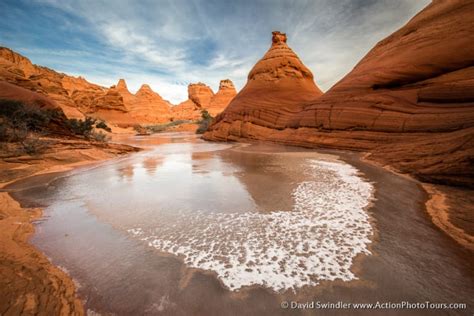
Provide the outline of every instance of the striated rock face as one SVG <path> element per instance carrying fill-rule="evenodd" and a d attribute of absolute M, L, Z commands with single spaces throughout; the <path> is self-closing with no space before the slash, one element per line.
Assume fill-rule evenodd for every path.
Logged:
<path fill-rule="evenodd" d="M 278 89 L 271 91 L 271 83 L 282 79 L 281 73 L 286 73 L 285 80 L 293 79 L 301 87 L 307 87 L 310 77 L 305 68 L 293 71 L 296 59 L 291 57 L 292 66 L 279 66 L 277 71 L 268 71 L 276 60 L 265 57 L 283 55 L 286 37 L 280 33 L 274 33 L 272 47 L 262 60 L 253 68 L 249 75 L 248 83 L 211 127 L 204 137 L 213 140 L 237 140 L 242 138 L 261 139 L 310 147 L 326 147 L 369 151 L 371 158 L 426 181 L 457 185 L 474 186 L 474 50 L 470 49 L 474 40 L 474 1 L 451 0 L 447 1 L 434 1 L 399 30 L 377 44 L 356 66 L 351 72 L 321 97 L 294 93 L 296 84 L 279 85 Z M 282 53 L 275 48 L 282 46 Z M 277 57 L 285 64 L 283 57 Z"/>
<path fill-rule="evenodd" d="M 252 69 L 249 74 L 247 83 L 244 87 L 230 103 L 226 109 L 217 119 L 217 123 L 211 127 L 212 133 L 207 133 L 205 137 L 212 139 L 228 139 L 226 132 L 221 133 L 229 123 L 237 121 L 250 123 L 271 128 L 284 128 L 292 119 L 296 113 L 302 110 L 306 104 L 322 95 L 321 91 L 314 82 L 312 73 L 301 61 L 293 51 L 286 43 L 286 34 L 278 32 L 273 32 L 271 47 Z M 295 127 L 295 122 L 290 124 Z"/>
<path fill-rule="evenodd" d="M 135 100 L 129 105 L 130 114 L 137 120 L 141 122 L 162 122 L 169 121 L 171 116 L 171 104 L 167 101 L 163 99 L 160 95 L 153 91 L 149 85 L 145 84 L 140 88 L 135 95 Z"/>
<path fill-rule="evenodd" d="M 0 47 L 0 61 L 2 68 L 10 66 L 12 70 L 22 77 L 29 78 L 31 75 L 38 74 L 38 71 L 35 66 L 31 63 L 29 59 L 5 47 Z"/>
<path fill-rule="evenodd" d="M 40 94 L 46 95 L 60 106 L 68 117 L 81 118 L 84 116 L 76 107 L 74 103 L 69 97 L 68 92 L 62 85 L 62 79 L 65 75 L 54 72 L 50 69 L 33 65 L 27 58 L 20 55 L 7 48 L 0 47 L 0 81 L 8 82 L 12 84 Z"/>
<path fill-rule="evenodd" d="M 112 90 L 116 91 L 118 94 L 122 96 L 124 104 L 126 108 L 130 109 L 131 103 L 135 102 L 134 101 L 134 96 L 128 89 L 125 79 L 119 79 L 119 80 L 116 86 L 112 86 L 111 89 Z"/>

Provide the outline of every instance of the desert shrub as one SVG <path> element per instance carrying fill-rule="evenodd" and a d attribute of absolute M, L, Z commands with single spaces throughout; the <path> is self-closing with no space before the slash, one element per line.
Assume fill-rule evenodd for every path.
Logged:
<path fill-rule="evenodd" d="M 14 100 L 0 99 L 0 117 L 2 117 L 4 121 L 9 123 L 9 125 L 13 127 L 18 126 L 23 126 L 27 129 L 33 131 L 39 131 L 44 132 L 48 129 L 48 125 L 52 119 L 59 117 L 59 111 L 50 109 L 44 110 L 38 108 L 25 106 L 22 102 Z"/>
<path fill-rule="evenodd" d="M 38 135 L 32 134 L 31 134 L 23 141 L 21 143 L 22 148 L 24 153 L 25 153 L 29 155 L 37 155 L 43 153 L 49 147 L 50 143 L 49 141 L 39 138 Z"/>
<path fill-rule="evenodd" d="M 0 142 L 4 142 L 8 139 L 9 131 L 7 127 L 7 123 L 2 120 L 0 120 Z"/>
<path fill-rule="evenodd" d="M 109 137 L 104 133 L 99 131 L 99 132 L 92 131 L 88 136 L 88 139 L 95 141 L 101 142 L 105 142 L 109 140 Z"/>
<path fill-rule="evenodd" d="M 202 134 L 207 131 L 207 130 L 213 119 L 213 118 L 209 113 L 207 110 L 202 110 L 201 115 L 201 119 L 198 123 L 199 126 L 197 130 L 196 131 L 197 134 Z"/>
<path fill-rule="evenodd" d="M 202 120 L 212 120 L 213 118 L 208 111 L 204 109 L 204 110 L 201 111 L 201 114 Z"/>
<path fill-rule="evenodd" d="M 24 154 L 22 153 L 34 154 L 39 153 L 46 148 L 48 144 L 44 141 L 40 139 L 39 135 L 44 136 L 50 132 L 50 124 L 51 120 L 58 118 L 61 114 L 54 110 L 44 110 L 32 106 L 28 106 L 21 102 L 16 100 L 0 99 L 0 142 L 5 143 L 18 143 L 14 147 L 19 149 L 17 154 Z"/>
<path fill-rule="evenodd" d="M 145 127 L 141 127 L 143 126 L 136 124 L 138 125 L 134 125 L 133 127 L 135 131 L 138 135 L 148 135 L 149 133 L 149 132 Z"/>
<path fill-rule="evenodd" d="M 6 99 L 0 99 L 0 142 L 9 143 L 21 143 L 27 152 L 31 152 L 35 151 L 32 147 L 28 138 L 32 138 L 35 133 L 44 135 L 49 132 L 49 125 L 52 119 L 55 119 L 58 113 L 52 110 L 44 110 L 30 106 L 27 106 L 23 103 L 19 101 Z"/>
<path fill-rule="evenodd" d="M 68 119 L 67 121 L 67 125 L 71 131 L 72 132 L 77 135 L 85 136 L 87 139 L 92 132 L 96 121 L 96 120 L 90 117 L 86 117 L 84 120 L 78 119 Z"/>
<path fill-rule="evenodd" d="M 101 129 L 102 129 L 108 132 L 112 132 L 111 128 L 107 126 L 107 124 L 103 121 L 101 121 L 96 124 L 96 128 Z"/>

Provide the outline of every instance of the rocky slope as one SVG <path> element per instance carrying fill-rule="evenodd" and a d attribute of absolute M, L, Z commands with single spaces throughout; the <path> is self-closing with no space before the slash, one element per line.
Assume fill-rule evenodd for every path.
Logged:
<path fill-rule="evenodd" d="M 201 82 L 189 85 L 188 88 L 188 100 L 187 100 L 172 108 L 172 116 L 174 120 L 196 120 L 201 118 L 201 111 L 206 110 L 213 116 L 220 114 L 227 106 L 237 93 L 232 81 L 228 79 L 221 80 L 218 91 L 215 95 L 210 87 Z"/>
<path fill-rule="evenodd" d="M 400 171 L 412 174 L 422 180 L 439 183 L 474 187 L 474 50 L 470 49 L 474 40 L 474 1 L 451 0 L 447 1 L 434 1 L 399 30 L 377 44 L 355 67 L 349 74 L 323 95 L 313 87 L 311 74 L 284 44 L 277 50 L 278 42 L 283 42 L 280 33 L 274 33 L 272 47 L 250 72 L 247 84 L 211 127 L 204 137 L 211 140 L 237 140 L 243 138 L 270 140 L 283 143 L 311 147 L 326 147 L 368 151 L 372 159 L 391 166 Z M 279 66 L 275 68 L 275 54 L 279 59 Z"/>

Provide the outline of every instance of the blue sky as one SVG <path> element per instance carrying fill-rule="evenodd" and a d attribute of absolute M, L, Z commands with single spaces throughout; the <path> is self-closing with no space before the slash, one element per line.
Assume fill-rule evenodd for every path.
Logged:
<path fill-rule="evenodd" d="M 175 103 L 186 100 L 188 83 L 200 81 L 210 85 L 216 92 L 220 79 L 232 79 L 239 90 L 245 83 L 248 72 L 269 47 L 271 40 L 271 31 L 276 30 L 288 33 L 288 43 L 315 75 L 315 80 L 324 92 L 339 80 L 379 41 L 403 25 L 420 10 L 428 4 L 429 0 L 254 0 L 145 0 L 141 1 L 109 0 L 0 0 L 0 45 L 9 47 L 30 58 L 34 63 L 76 76 L 80 75 L 92 82 L 107 86 L 114 84 L 121 78 L 125 78 L 131 91 L 136 91 L 143 83 L 147 83 L 164 97 Z"/>

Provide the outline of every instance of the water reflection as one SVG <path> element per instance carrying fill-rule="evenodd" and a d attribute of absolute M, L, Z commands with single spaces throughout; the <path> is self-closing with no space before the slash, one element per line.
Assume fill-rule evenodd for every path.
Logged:
<path fill-rule="evenodd" d="M 132 181 L 133 180 L 134 172 L 134 166 L 132 165 L 126 165 L 126 166 L 119 168 L 116 169 L 121 179 L 128 181 Z"/>

